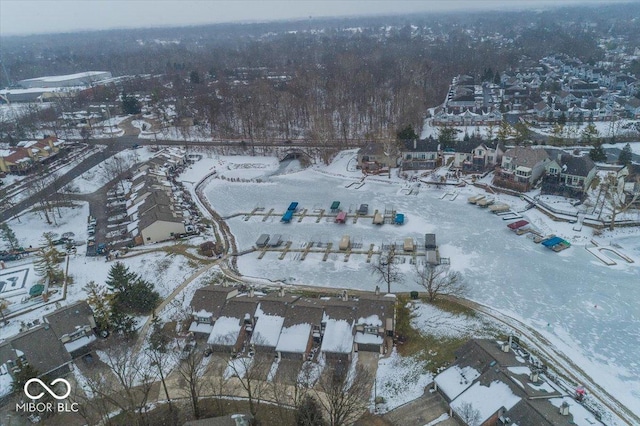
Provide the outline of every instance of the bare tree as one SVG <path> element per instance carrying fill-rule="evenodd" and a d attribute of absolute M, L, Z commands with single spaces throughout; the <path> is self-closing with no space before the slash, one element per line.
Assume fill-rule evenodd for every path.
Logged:
<path fill-rule="evenodd" d="M 177 371 L 186 384 L 184 390 L 190 400 L 194 416 L 197 420 L 201 415 L 200 398 L 205 383 L 204 376 L 207 370 L 207 364 L 204 360 L 203 351 L 193 349 L 189 354 L 178 361 Z"/>
<path fill-rule="evenodd" d="M 422 267 L 416 265 L 416 277 L 415 282 L 426 290 L 429 303 L 432 302 L 442 295 L 447 295 L 461 297 L 465 295 L 468 290 L 467 285 L 462 276 L 458 271 L 451 271 L 448 265 L 438 265 L 426 264 Z"/>
<path fill-rule="evenodd" d="M 468 402 L 462 402 L 456 412 L 467 426 L 479 426 L 482 420 L 480 411 L 478 409 L 474 408 L 472 404 Z"/>
<path fill-rule="evenodd" d="M 609 230 L 614 230 L 617 215 L 625 212 L 633 206 L 640 196 L 640 191 L 635 192 L 629 196 L 625 193 L 624 188 L 625 179 L 628 174 L 628 169 L 625 167 L 616 174 L 610 173 L 606 176 L 601 184 L 601 190 L 607 205 L 610 209 L 611 213 L 610 217 Z"/>
<path fill-rule="evenodd" d="M 314 391 L 316 399 L 328 414 L 330 426 L 341 426 L 351 424 L 360 417 L 368 405 L 373 379 L 370 372 L 366 370 L 360 365 L 350 369 L 348 364 L 339 362 L 327 365 Z"/>
<path fill-rule="evenodd" d="M 126 416 L 128 424 L 143 426 L 148 425 L 147 412 L 147 406 L 152 387 L 157 377 L 154 370 L 143 357 L 135 356 L 131 347 L 125 342 L 118 342 L 113 346 L 104 351 L 106 357 L 102 360 L 109 368 L 112 374 L 106 375 L 101 374 L 87 379 L 87 383 L 94 396 L 103 399 L 113 406 L 118 408 Z"/>
<path fill-rule="evenodd" d="M 156 321 L 146 349 L 146 352 L 151 360 L 151 365 L 156 367 L 166 396 L 169 409 L 169 413 L 173 411 L 173 406 L 166 382 L 166 375 L 171 364 L 171 360 L 169 354 L 169 344 L 171 340 L 170 336 L 165 332 L 161 323 Z"/>
<path fill-rule="evenodd" d="M 404 275 L 395 261 L 396 255 L 394 247 L 390 249 L 382 252 L 375 263 L 370 264 L 372 274 L 376 275 L 379 283 L 385 283 L 388 289 L 387 293 L 391 293 L 391 283 L 401 283 L 404 279 Z"/>
<path fill-rule="evenodd" d="M 231 373 L 231 375 L 237 377 L 248 398 L 250 413 L 255 416 L 266 391 L 268 384 L 266 377 L 274 359 L 266 354 L 255 354 L 252 356 L 241 356 L 229 361 L 227 373 Z"/>

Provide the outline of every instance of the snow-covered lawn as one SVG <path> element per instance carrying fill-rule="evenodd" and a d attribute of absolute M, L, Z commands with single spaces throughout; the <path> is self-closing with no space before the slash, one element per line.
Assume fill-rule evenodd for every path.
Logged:
<path fill-rule="evenodd" d="M 640 307 L 635 301 L 640 299 L 640 242 L 638 229 L 628 228 L 598 239 L 601 243 L 618 245 L 635 263 L 620 262 L 614 266 L 607 266 L 584 248 L 594 236 L 589 227 L 574 232 L 572 224 L 553 221 L 538 210 L 528 210 L 523 217 L 542 233 L 555 234 L 572 242 L 572 247 L 558 254 L 523 236 L 517 236 L 506 228 L 507 221 L 467 202 L 467 198 L 482 191 L 472 187 L 449 189 L 460 194 L 455 200 L 441 199 L 446 190 L 420 187 L 417 195 L 405 195 L 404 184 L 393 177 L 367 178 L 363 187 L 349 186 L 359 173 L 348 170 L 349 154 L 338 157 L 339 162 L 319 170 L 315 168 L 284 174 L 264 169 L 253 170 L 250 176 L 263 182 L 232 182 L 212 178 L 205 191 L 210 203 L 223 216 L 251 211 L 256 207 L 273 208 L 275 213 L 264 222 L 261 215 L 245 221 L 242 215 L 227 221 L 236 238 L 239 251 L 252 247 L 260 234 L 283 234 L 283 240 L 292 242 L 291 249 L 299 249 L 311 241 L 333 242 L 335 247 L 345 233 L 366 247 L 412 237 L 420 246 L 426 233 L 435 232 L 442 256 L 451 258 L 452 269 L 462 271 L 471 289 L 471 298 L 498 309 L 538 330 L 630 408 L 640 413 L 640 345 L 631 344 L 639 339 Z M 243 274 L 289 283 L 374 290 L 376 283 L 363 255 L 352 254 L 346 263 L 342 254 L 331 254 L 325 262 L 320 254 L 310 254 L 301 262 L 299 253 L 290 252 L 281 261 L 276 253 L 268 253 L 259 261 L 257 252 L 238 257 L 238 266 Z M 407 218 L 404 226 L 389 225 L 373 226 L 370 219 L 359 219 L 355 225 L 349 217 L 346 224 L 338 225 L 329 217 L 316 224 L 316 216 L 285 224 L 279 218 L 291 201 L 298 201 L 300 210 L 328 209 L 333 200 L 339 200 L 344 209 L 353 212 L 361 202 L 369 204 L 370 212 L 392 206 Z M 392 286 L 394 291 L 420 290 L 413 278 L 413 270 L 408 261 L 400 267 L 406 274 L 405 282 Z M 227 158 L 219 157 L 215 160 L 203 159 L 197 168 L 225 168 Z M 496 194 L 496 200 L 521 209 L 522 199 Z M 188 180 L 198 181 L 195 170 Z"/>
<path fill-rule="evenodd" d="M 422 396 L 426 388 L 433 380 L 433 375 L 430 373 L 425 373 L 426 367 L 424 362 L 412 357 L 401 357 L 394 348 L 389 357 L 380 359 L 378 366 L 375 384 L 376 387 L 372 395 L 372 405 L 376 402 L 373 400 L 377 397 L 383 398 L 384 403 L 376 405 L 379 412 L 383 412 L 388 411 Z"/>

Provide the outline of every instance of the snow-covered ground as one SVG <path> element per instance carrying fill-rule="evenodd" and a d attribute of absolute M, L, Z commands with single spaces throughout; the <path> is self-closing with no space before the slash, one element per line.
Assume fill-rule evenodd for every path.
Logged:
<path fill-rule="evenodd" d="M 585 122 L 581 124 L 575 123 L 568 123 L 562 127 L 562 133 L 556 136 L 566 139 L 577 139 L 581 138 L 584 130 L 589 124 L 593 124 L 597 132 L 598 137 L 610 138 L 614 136 L 621 137 L 636 137 L 639 135 L 638 120 L 621 119 L 615 122 L 601 121 L 591 123 Z M 466 134 L 470 137 L 475 134 L 480 136 L 484 139 L 495 139 L 500 126 L 495 125 L 493 126 L 450 126 L 456 130 L 456 140 L 463 140 Z M 432 125 L 432 119 L 426 119 L 424 123 L 422 132 L 420 136 L 422 139 L 431 137 L 437 140 L 441 127 Z M 543 124 L 539 126 L 531 126 L 530 130 L 534 133 L 546 136 L 553 136 L 554 129 L 554 125 Z"/>
<path fill-rule="evenodd" d="M 233 182 L 212 178 L 205 192 L 211 204 L 224 216 L 252 210 L 256 207 L 273 208 L 275 215 L 263 222 L 261 215 L 246 220 L 240 215 L 227 221 L 237 240 L 239 251 L 252 247 L 261 233 L 280 234 L 296 248 L 310 241 L 338 242 L 345 233 L 366 247 L 413 237 L 420 246 L 426 233 L 435 232 L 442 256 L 451 258 L 452 269 L 462 271 L 471 289 L 471 298 L 495 308 L 534 327 L 573 359 L 598 382 L 636 413 L 640 413 L 640 344 L 640 306 L 636 302 L 640 297 L 640 242 L 638 229 L 629 229 L 605 242 L 617 244 L 635 263 L 618 262 L 616 266 L 607 266 L 583 248 L 593 237 L 590 227 L 574 232 L 572 224 L 555 222 L 536 210 L 526 211 L 523 216 L 543 233 L 552 233 L 572 241 L 573 247 L 560 253 L 546 249 L 525 236 L 518 236 L 508 230 L 501 218 L 466 202 L 468 196 L 481 192 L 473 187 L 449 189 L 460 193 L 456 200 L 440 199 L 445 190 L 420 187 L 417 195 L 405 195 L 402 182 L 385 177 L 367 178 L 365 185 L 357 189 L 349 183 L 358 181 L 359 174 L 351 168 L 353 154 L 341 156 L 329 167 L 282 174 L 273 165 L 253 171 L 249 176 L 264 182 Z M 281 261 L 276 254 L 268 253 L 259 261 L 257 252 L 238 257 L 238 266 L 243 274 L 296 284 L 344 287 L 373 290 L 376 282 L 362 255 L 352 255 L 347 263 L 341 254 L 331 254 L 326 262 L 320 254 L 311 254 L 302 262 L 297 253 L 289 253 Z M 291 201 L 298 201 L 301 209 L 328 209 L 333 200 L 339 200 L 343 209 L 353 211 L 361 203 L 368 203 L 370 211 L 392 206 L 408 218 L 404 226 L 373 226 L 370 219 L 361 219 L 354 225 L 350 219 L 342 226 L 324 218 L 318 224 L 314 216 L 284 224 L 279 219 Z M 216 157 L 202 160 L 194 166 L 190 179 L 197 181 L 197 171 L 216 169 L 225 173 L 233 163 L 234 170 L 243 169 L 239 164 L 265 163 L 263 158 Z M 394 292 L 419 289 L 408 261 L 401 266 L 407 276 L 403 283 L 394 285 Z M 498 200 L 519 208 L 524 204 L 518 198 L 500 195 Z"/>

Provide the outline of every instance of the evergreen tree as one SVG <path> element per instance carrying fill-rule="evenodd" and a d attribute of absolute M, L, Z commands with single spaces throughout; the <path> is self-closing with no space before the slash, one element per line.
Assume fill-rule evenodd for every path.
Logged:
<path fill-rule="evenodd" d="M 397 133 L 397 139 L 401 141 L 418 139 L 419 136 L 418 136 L 411 125 L 408 125 L 408 126 L 401 130 Z"/>
<path fill-rule="evenodd" d="M 632 159 L 632 151 L 629 143 L 627 143 L 622 150 L 619 155 L 618 159 L 618 163 L 622 165 L 627 165 L 631 163 Z"/>
<path fill-rule="evenodd" d="M 501 83 L 501 77 L 499 71 L 496 71 L 494 76 L 493 83 L 497 85 L 500 85 Z"/>
<path fill-rule="evenodd" d="M 135 331 L 136 322 L 134 318 L 127 314 L 119 310 L 114 309 L 111 314 L 109 321 L 111 325 L 112 330 L 117 333 L 127 336 L 131 336 Z"/>
<path fill-rule="evenodd" d="M 149 314 L 159 304 L 160 298 L 159 294 L 155 291 L 152 284 L 144 280 L 138 275 L 132 272 L 121 262 L 116 262 L 110 269 L 106 283 L 108 287 L 113 293 L 113 299 L 112 310 L 130 313 L 143 314 Z"/>
<path fill-rule="evenodd" d="M 35 368 L 27 363 L 23 362 L 20 357 L 16 362 L 16 366 L 17 368 L 13 376 L 13 381 L 11 386 L 12 392 L 22 392 L 25 384 L 30 379 L 38 377 L 39 373 Z"/>
<path fill-rule="evenodd" d="M 590 150 L 589 155 L 591 159 L 595 162 L 606 162 L 607 158 L 606 154 L 604 151 L 600 142 L 595 142 L 594 147 Z"/>
<path fill-rule="evenodd" d="M 54 240 L 54 234 L 50 232 L 45 232 L 43 235 L 44 242 L 43 246 L 37 253 L 37 259 L 34 263 L 34 268 L 38 274 L 46 279 L 48 279 L 51 284 L 61 283 L 64 278 L 64 274 L 60 267 L 60 263 L 65 257 L 64 253 L 58 251 L 53 242 Z"/>
<path fill-rule="evenodd" d="M 122 108 L 124 113 L 133 115 L 141 113 L 141 105 L 139 101 L 132 95 L 124 93 L 122 95 Z"/>
<path fill-rule="evenodd" d="M 582 132 L 582 142 L 587 145 L 590 145 L 594 143 L 594 142 L 598 137 L 599 133 L 596 127 L 591 123 L 589 123 Z"/>
<path fill-rule="evenodd" d="M 19 243 L 15 234 L 8 224 L 3 221 L 0 225 L 0 238 L 4 241 L 6 245 L 9 250 L 13 251 L 19 248 Z"/>
<path fill-rule="evenodd" d="M 441 126 L 438 130 L 438 140 L 442 145 L 442 149 L 453 147 L 455 143 L 456 135 L 456 129 L 450 126 Z"/>
<path fill-rule="evenodd" d="M 194 70 L 193 69 L 190 73 L 190 83 L 193 84 L 200 84 L 201 80 L 198 71 Z"/>

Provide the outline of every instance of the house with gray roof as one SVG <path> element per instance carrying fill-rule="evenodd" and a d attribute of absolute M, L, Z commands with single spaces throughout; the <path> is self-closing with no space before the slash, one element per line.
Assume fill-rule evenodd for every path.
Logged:
<path fill-rule="evenodd" d="M 190 305 L 193 319 L 188 331 L 206 335 L 210 335 L 214 324 L 220 315 L 223 307 L 228 299 L 235 297 L 238 293 L 237 287 L 222 285 L 209 285 L 196 290 L 191 300 Z"/>
<path fill-rule="evenodd" d="M 207 343 L 213 351 L 235 353 L 244 351 L 248 346 L 255 324 L 255 317 L 256 309 L 260 299 L 254 296 L 252 291 L 246 295 L 242 295 L 231 298 L 226 301 L 219 315 L 214 324 L 211 332 L 208 338 Z"/>
<path fill-rule="evenodd" d="M 250 342 L 252 347 L 259 353 L 275 353 L 286 316 L 287 316 L 290 307 L 300 296 L 287 295 L 281 292 L 276 296 L 268 296 L 259 298 L 259 302 L 254 315 L 255 323 Z"/>
<path fill-rule="evenodd" d="M 564 195 L 562 196 L 580 199 L 584 198 L 596 174 L 597 169 L 595 164 L 588 155 L 578 156 L 566 153 L 559 154 L 545 165 L 545 175 L 542 185 L 542 193 L 547 194 Z"/>
<path fill-rule="evenodd" d="M 29 364 L 41 375 L 46 374 L 59 377 L 69 372 L 69 365 L 72 359 L 71 356 L 51 327 L 47 324 L 43 324 L 30 329 L 19 334 L 9 339 L 0 345 L 0 364 L 5 365 L 8 372 L 13 375 L 18 364 L 18 359 Z"/>
<path fill-rule="evenodd" d="M 545 375 L 545 366 L 527 352 L 508 342 L 500 342 L 488 339 L 472 339 L 455 352 L 455 359 L 449 367 L 434 378 L 434 387 L 444 398 L 450 408 L 450 415 L 465 424 L 470 410 L 477 414 L 475 424 L 492 425 L 549 426 L 563 424 L 572 424 L 579 419 L 593 425 L 603 425 L 595 416 L 581 405 L 570 395 Z"/>
<path fill-rule="evenodd" d="M 357 302 L 348 298 L 345 290 L 341 299 L 323 300 L 324 310 L 323 318 L 321 323 L 322 339 L 320 350 L 326 358 L 333 361 L 346 362 L 350 361 L 354 350 L 355 323 L 357 318 Z"/>
<path fill-rule="evenodd" d="M 320 299 L 300 298 L 290 305 L 285 318 L 277 345 L 275 349 L 280 358 L 305 360 L 307 359 L 314 345 L 319 345 L 321 340 L 321 325 L 323 317 L 324 308 Z"/>
<path fill-rule="evenodd" d="M 389 152 L 385 148 L 385 144 L 378 142 L 369 142 L 357 151 L 357 163 L 359 168 L 365 172 L 376 172 L 382 169 L 396 167 L 398 159 L 394 153 Z"/>
<path fill-rule="evenodd" d="M 356 331 L 354 339 L 354 347 L 356 351 L 364 351 L 375 352 L 383 354 L 391 347 L 395 328 L 395 306 L 396 300 L 395 295 L 391 294 L 383 295 L 375 294 L 371 295 L 367 294 L 359 297 L 357 304 L 357 316 L 355 322 L 355 327 Z"/>
<path fill-rule="evenodd" d="M 401 166 L 403 170 L 430 170 L 439 167 L 442 163 L 440 151 L 440 144 L 435 140 L 424 139 L 422 140 L 415 139 L 402 142 L 401 159 Z"/>
<path fill-rule="evenodd" d="M 45 323 L 49 325 L 69 353 L 73 356 L 77 356 L 86 352 L 86 346 L 96 340 L 96 335 L 94 331 L 96 328 L 96 323 L 93 315 L 93 311 L 86 301 L 80 301 L 75 303 L 61 308 L 51 313 L 44 316 Z"/>
<path fill-rule="evenodd" d="M 551 161 L 547 152 L 543 149 L 536 149 L 529 147 L 516 147 L 507 150 L 503 155 L 500 170 L 497 172 L 493 183 L 498 186 L 521 191 L 528 191 L 537 180 L 544 174 L 546 164 Z"/>

